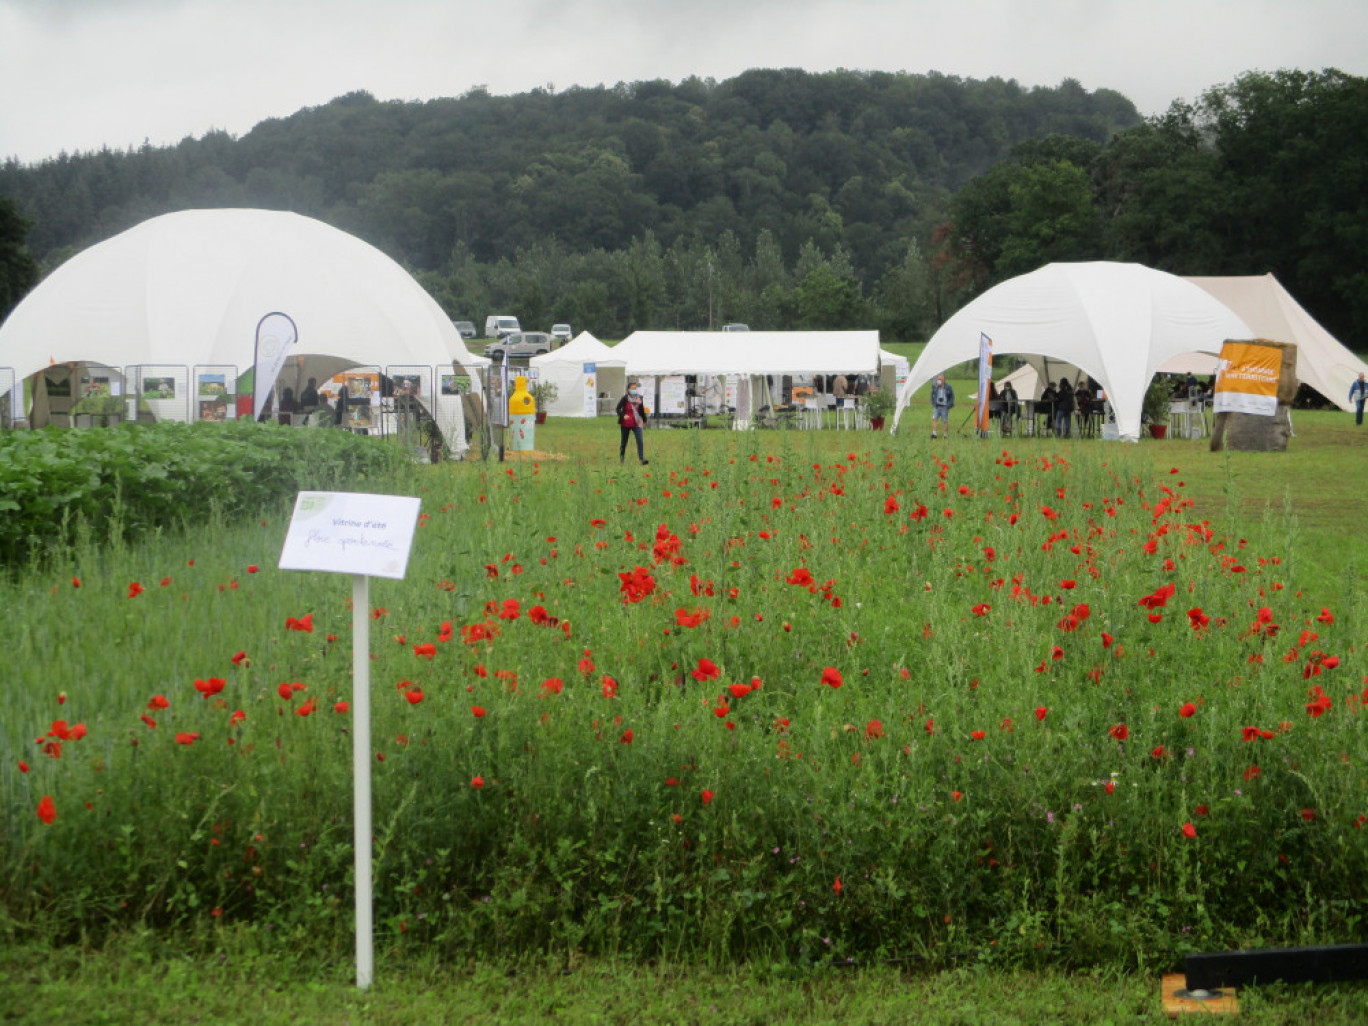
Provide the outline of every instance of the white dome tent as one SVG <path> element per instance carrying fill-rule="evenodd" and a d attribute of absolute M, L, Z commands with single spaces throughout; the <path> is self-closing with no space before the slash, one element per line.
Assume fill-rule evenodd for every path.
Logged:
<path fill-rule="evenodd" d="M 1051 264 L 997 285 L 955 313 L 930 339 L 900 392 L 894 430 L 914 391 L 946 368 L 978 357 L 980 333 L 992 338 L 994 357 L 1010 354 L 1042 356 L 1075 366 L 1095 379 L 1105 391 L 1114 413 L 1120 438 L 1134 441 L 1139 437 L 1143 399 L 1152 376 L 1173 357 L 1196 352 L 1218 354 L 1225 339 L 1253 339 L 1252 330 L 1226 306 L 1195 285 L 1179 277 L 1136 264 L 1107 262 Z"/>
<path fill-rule="evenodd" d="M 465 351 L 457 330 L 441 308 L 396 262 L 365 242 L 321 222 L 292 213 L 250 209 L 185 210 L 152 218 L 71 258 L 29 294 L 0 326 L 0 368 L 11 368 L 19 380 L 58 364 L 102 364 L 123 387 L 134 389 L 156 418 L 198 420 L 206 380 L 231 391 L 238 376 L 253 367 L 257 325 L 267 313 L 282 312 L 295 322 L 298 338 L 279 380 L 298 392 L 300 383 L 359 367 L 405 381 L 438 424 L 455 452 L 467 449 L 460 395 L 443 395 L 439 375 L 452 373 L 452 354 Z M 161 395 L 155 395 L 148 381 L 158 382 Z M 469 387 L 480 390 L 477 376 Z"/>
<path fill-rule="evenodd" d="M 529 365 L 536 370 L 539 382 L 556 384 L 558 395 L 542 412 L 559 417 L 591 417 L 597 415 L 597 396 L 605 391 L 612 400 L 619 397 L 625 392 L 625 361 L 607 346 L 586 330 L 564 346 L 528 360 Z M 594 365 L 592 374 L 585 370 L 586 365 Z"/>

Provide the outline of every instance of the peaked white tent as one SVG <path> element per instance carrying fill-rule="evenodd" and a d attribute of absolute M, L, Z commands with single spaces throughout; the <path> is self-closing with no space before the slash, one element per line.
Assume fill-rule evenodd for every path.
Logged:
<path fill-rule="evenodd" d="M 878 331 L 785 331 L 701 332 L 636 331 L 612 350 L 616 357 L 625 361 L 628 375 L 688 375 L 875 374 L 880 366 Z"/>
<path fill-rule="evenodd" d="M 1249 326 L 1214 297 L 1179 277 L 1134 263 L 1054 263 L 997 285 L 958 311 L 935 333 L 916 362 L 900 394 L 894 429 L 915 390 L 946 368 L 978 357 L 981 332 L 992 338 L 994 355 L 1037 355 L 1067 363 L 1092 376 L 1103 387 L 1114 411 L 1121 439 L 1136 440 L 1139 435 L 1144 394 L 1153 375 L 1170 358 L 1191 352 L 1218 353 L 1225 339 L 1255 337 Z"/>
<path fill-rule="evenodd" d="M 157 416 L 192 418 L 194 407 L 187 400 L 208 368 L 216 380 L 231 379 L 253 367 L 256 328 L 264 314 L 286 313 L 297 325 L 298 340 L 280 380 L 324 379 L 356 366 L 419 380 L 419 396 L 456 450 L 466 449 L 460 396 L 441 396 L 438 375 L 452 373 L 452 355 L 465 348 L 450 318 L 408 273 L 373 246 L 321 222 L 292 213 L 251 209 L 187 210 L 150 219 L 71 258 L 30 293 L 0 326 L 0 368 L 10 367 L 21 380 L 56 363 L 98 363 L 115 370 L 126 381 L 172 381 L 171 391 L 185 390 L 173 401 L 149 402 Z"/>
<path fill-rule="evenodd" d="M 1248 324 L 1256 337 L 1297 344 L 1297 377 L 1343 410 L 1351 410 L 1347 392 L 1360 373 L 1368 374 L 1368 366 L 1322 327 L 1270 273 L 1256 276 L 1212 277 L 1190 277 L 1186 279 L 1222 302 Z"/>
<path fill-rule="evenodd" d="M 597 416 L 597 395 L 603 392 L 616 399 L 625 391 L 625 361 L 612 349 L 585 330 L 563 347 L 529 359 L 529 365 L 537 370 L 539 381 L 556 384 L 558 391 L 557 399 L 547 405 L 545 412 L 553 416 L 576 417 Z M 592 372 L 584 370 L 587 364 L 595 367 Z"/>

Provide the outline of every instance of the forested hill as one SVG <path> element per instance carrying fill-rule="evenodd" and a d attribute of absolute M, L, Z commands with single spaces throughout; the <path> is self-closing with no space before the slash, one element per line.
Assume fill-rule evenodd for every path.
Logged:
<path fill-rule="evenodd" d="M 877 328 L 888 342 L 923 340 L 960 305 L 996 283 L 1051 261 L 1125 260 L 1184 275 L 1274 274 L 1323 325 L 1353 349 L 1368 349 L 1368 79 L 1330 70 L 1251 72 L 1145 122 L 1122 95 L 1065 81 L 1057 87 L 1025 89 L 1007 80 L 970 81 L 938 75 L 757 70 L 720 83 L 688 79 L 498 97 L 482 92 L 423 103 L 381 102 L 361 92 L 257 126 L 239 140 L 218 132 L 171 147 L 65 156 L 34 166 L 0 165 L 0 315 L 45 270 L 82 248 L 162 212 L 195 207 L 246 206 L 286 209 L 319 218 L 377 245 L 411 270 L 454 320 L 505 312 L 540 330 L 559 320 L 611 340 L 639 328 L 715 328 L 733 320 L 768 329 Z"/>
<path fill-rule="evenodd" d="M 680 236 L 714 241 L 730 229 L 748 250 L 762 228 L 773 233 L 790 264 L 810 238 L 828 251 L 839 243 L 865 281 L 903 257 L 907 239 L 925 233 L 929 211 L 1024 140 L 1061 133 L 1103 143 L 1115 132 L 1140 121 L 1132 102 L 1110 90 L 1087 91 L 1071 80 L 1053 88 L 1026 88 L 1004 80 L 974 81 L 940 75 L 754 70 L 727 81 L 646 82 L 499 97 L 481 91 L 428 102 L 380 102 L 362 92 L 259 125 L 239 139 L 217 132 L 170 147 L 66 156 L 28 167 L 9 162 L 0 171 L 0 195 L 12 198 L 33 225 L 27 243 L 40 261 L 90 244 L 161 212 L 191 207 L 252 206 L 295 210 L 354 232 L 414 269 L 440 269 L 459 242 L 482 264 L 553 237 L 570 252 L 625 249 L 648 230 L 667 248 Z"/>

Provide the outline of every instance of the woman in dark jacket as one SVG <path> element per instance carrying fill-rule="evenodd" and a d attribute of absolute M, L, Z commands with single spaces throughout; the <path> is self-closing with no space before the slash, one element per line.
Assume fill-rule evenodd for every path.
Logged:
<path fill-rule="evenodd" d="M 645 407 L 639 383 L 631 380 L 628 384 L 627 393 L 621 397 L 616 406 L 616 413 L 620 429 L 620 444 L 619 457 L 620 463 L 624 461 L 626 448 L 629 436 L 634 434 L 640 463 L 646 466 L 649 462 L 644 455 L 644 445 L 643 428 L 650 411 Z"/>

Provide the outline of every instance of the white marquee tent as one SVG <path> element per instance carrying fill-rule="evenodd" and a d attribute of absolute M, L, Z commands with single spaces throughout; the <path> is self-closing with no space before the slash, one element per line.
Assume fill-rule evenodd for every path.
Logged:
<path fill-rule="evenodd" d="M 578 417 L 596 416 L 598 404 L 586 402 L 586 393 L 595 398 L 602 392 L 615 399 L 625 392 L 625 362 L 614 350 L 586 331 L 581 333 L 573 340 L 560 348 L 530 359 L 528 364 L 537 370 L 539 381 L 556 384 L 558 396 L 544 411 L 553 416 Z M 585 370 L 586 365 L 593 365 L 595 369 L 591 372 Z"/>
<path fill-rule="evenodd" d="M 456 450 L 466 449 L 460 396 L 442 396 L 439 375 L 452 373 L 452 354 L 466 351 L 452 321 L 410 275 L 376 248 L 324 223 L 292 213 L 248 209 L 186 210 L 150 219 L 71 258 L 30 293 L 0 326 L 0 365 L 22 380 L 54 364 L 90 363 L 106 366 L 131 389 L 149 378 L 166 383 L 176 399 L 152 399 L 147 403 L 157 417 L 194 420 L 198 410 L 190 398 L 206 376 L 227 384 L 253 366 L 256 327 L 264 315 L 285 312 L 296 323 L 298 340 L 281 378 L 289 384 L 358 367 L 420 380 L 419 396 Z"/>
<path fill-rule="evenodd" d="M 1343 410 L 1351 410 L 1347 392 L 1360 373 L 1368 373 L 1368 366 L 1322 327 L 1271 274 L 1255 276 L 1213 277 L 1190 277 L 1186 279 L 1221 301 L 1251 327 L 1254 337 L 1297 344 L 1297 377 Z"/>
<path fill-rule="evenodd" d="M 1144 394 L 1154 373 L 1171 358 L 1192 352 L 1217 353 L 1226 338 L 1254 338 L 1251 328 L 1224 305 L 1189 281 L 1135 263 L 1053 263 L 993 287 L 958 311 L 931 337 L 901 390 L 894 427 L 915 391 L 947 367 L 978 358 L 981 332 L 992 338 L 994 355 L 1038 355 L 1072 365 L 1093 377 L 1104 388 L 1114 411 L 1121 439 L 1138 440 Z"/>
<path fill-rule="evenodd" d="M 614 348 L 614 354 L 625 361 L 628 377 L 693 375 L 736 379 L 736 427 L 748 426 L 755 411 L 771 404 L 767 378 L 788 375 L 877 374 L 881 365 L 878 331 L 792 331 L 692 332 L 637 331 Z"/>
<path fill-rule="evenodd" d="M 625 361 L 628 375 L 697 375 L 732 376 L 800 374 L 877 374 L 880 364 L 878 331 L 792 331 L 696 332 L 636 331 L 613 349 L 614 356 Z"/>

